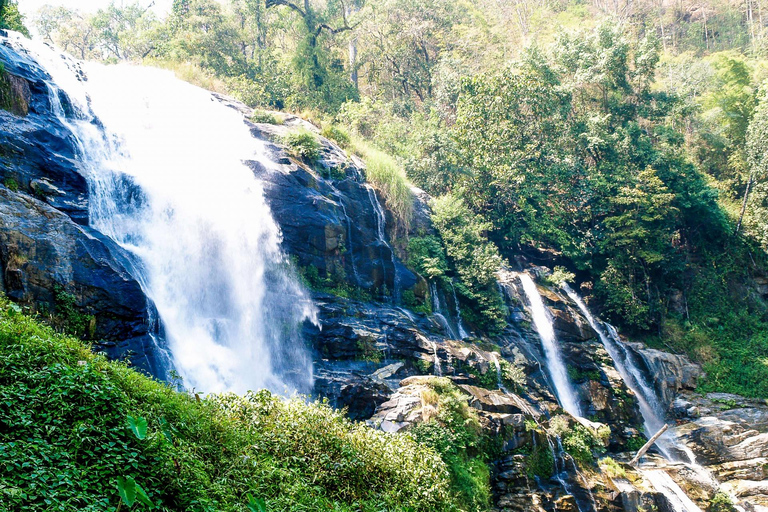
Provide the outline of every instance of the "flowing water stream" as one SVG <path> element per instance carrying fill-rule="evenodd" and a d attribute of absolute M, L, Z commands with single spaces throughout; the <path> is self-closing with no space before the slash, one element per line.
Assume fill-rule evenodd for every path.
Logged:
<path fill-rule="evenodd" d="M 137 277 L 159 312 L 173 367 L 183 380 L 184 386 L 206 392 L 243 391 L 265 387 L 277 392 L 310 391 L 312 380 L 311 362 L 300 337 L 301 322 L 314 319 L 315 313 L 311 300 L 299 284 L 280 248 L 281 234 L 263 197 L 262 187 L 244 161 L 256 160 L 268 167 L 272 166 L 260 142 L 252 138 L 241 114 L 217 101 L 210 93 L 176 79 L 170 72 L 127 65 L 107 66 L 82 63 L 88 81 L 80 81 L 73 64 L 43 44 L 21 39 L 17 41 L 53 76 L 49 86 L 55 114 L 75 133 L 80 150 L 81 173 L 89 180 L 90 224 L 140 258 L 143 268 Z M 66 93 L 75 109 L 67 115 L 60 106 L 60 88 Z"/>
<path fill-rule="evenodd" d="M 574 417 L 581 417 L 582 413 L 577 399 L 575 390 L 568 376 L 565 364 L 555 334 L 551 318 L 547 309 L 544 305 L 542 298 L 532 278 L 527 273 L 520 273 L 519 276 L 526 296 L 530 305 L 534 326 L 541 339 L 545 354 L 547 370 L 552 380 L 554 389 L 562 407 Z"/>
<path fill-rule="evenodd" d="M 664 407 L 631 353 L 621 341 L 615 329 L 608 324 L 603 324 L 593 316 L 579 295 L 565 283 L 561 287 L 576 304 L 590 325 L 598 335 L 626 386 L 631 390 L 638 401 L 638 406 L 644 421 L 646 436 L 650 438 L 665 425 Z M 663 469 L 638 469 L 657 491 L 663 494 L 676 512 L 701 512 L 700 508 L 690 499 L 673 479 Z M 695 463 L 695 458 L 689 449 L 687 455 L 690 461 L 683 461 L 676 457 L 675 440 L 671 432 L 666 432 L 655 443 L 667 460 L 684 463 L 699 473 L 704 473 L 708 478 L 712 478 L 707 470 Z"/>

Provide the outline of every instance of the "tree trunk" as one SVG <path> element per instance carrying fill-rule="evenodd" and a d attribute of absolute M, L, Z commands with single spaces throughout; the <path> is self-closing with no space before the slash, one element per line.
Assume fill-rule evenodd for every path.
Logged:
<path fill-rule="evenodd" d="M 636 465 L 639 460 L 667 429 L 670 426 L 666 424 L 638 451 L 634 458 L 630 461 L 630 465 Z"/>
<path fill-rule="evenodd" d="M 738 234 L 740 230 L 743 220 L 748 202 L 748 198 L 753 180 L 754 178 L 753 173 L 750 173 L 748 181 L 746 187 L 738 222 L 734 234 Z"/>

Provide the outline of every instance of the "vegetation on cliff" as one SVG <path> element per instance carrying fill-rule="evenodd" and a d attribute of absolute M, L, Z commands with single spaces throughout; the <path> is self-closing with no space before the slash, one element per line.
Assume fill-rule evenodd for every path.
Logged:
<path fill-rule="evenodd" d="M 244 511 L 265 510 L 425 510 L 454 510 L 456 498 L 447 467 L 433 450 L 407 436 L 391 436 L 352 422 L 323 403 L 307 403 L 298 398 L 283 400 L 265 391 L 239 396 L 229 394 L 205 397 L 181 392 L 95 354 L 79 340 L 58 334 L 21 313 L 19 306 L 0 300 L 0 507 L 4 510 L 117 510 L 126 491 L 143 509 L 198 511 L 219 510 Z M 140 504 L 145 498 L 152 506 Z"/>

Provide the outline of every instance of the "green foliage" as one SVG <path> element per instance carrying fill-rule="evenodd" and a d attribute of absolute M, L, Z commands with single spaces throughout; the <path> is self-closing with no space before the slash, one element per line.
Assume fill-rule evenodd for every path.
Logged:
<path fill-rule="evenodd" d="M 636 452 L 640 450 L 644 446 L 647 441 L 644 437 L 640 436 L 633 436 L 627 441 L 626 445 L 626 449 L 631 452 Z"/>
<path fill-rule="evenodd" d="M 717 492 L 711 500 L 707 509 L 708 512 L 734 512 L 738 510 L 734 505 L 729 495 L 723 492 Z"/>
<path fill-rule="evenodd" d="M 13 178 L 8 177 L 10 178 L 5 178 L 3 181 L 3 185 L 13 192 L 17 192 L 19 188 L 18 182 Z"/>
<path fill-rule="evenodd" d="M 267 508 L 264 500 L 260 498 L 254 498 L 251 494 L 247 494 L 248 502 L 247 506 L 250 512 L 267 512 Z"/>
<path fill-rule="evenodd" d="M 0 29 L 8 29 L 17 31 L 29 37 L 30 35 L 28 30 L 24 24 L 24 15 L 21 14 L 18 8 L 17 0 L 0 0 Z"/>
<path fill-rule="evenodd" d="M 0 304 L 0 509 L 23 512 L 43 510 L 116 511 L 119 504 L 132 500 L 164 510 L 242 510 L 260 503 L 270 510 L 455 510 L 447 467 L 435 452 L 405 436 L 391 436 L 354 423 L 322 403 L 307 403 L 302 399 L 282 400 L 265 391 L 238 396 L 228 394 L 197 399 L 92 353 L 78 340 L 63 336 L 20 314 L 5 301 Z M 142 440 L 127 426 L 127 410 L 138 424 L 146 419 L 146 434 Z"/>
<path fill-rule="evenodd" d="M 360 336 L 357 341 L 356 344 L 358 352 L 358 358 L 362 360 L 374 362 L 381 362 L 383 359 L 383 353 L 377 349 L 375 345 L 375 341 L 373 338 L 365 336 Z"/>
<path fill-rule="evenodd" d="M 553 287 L 558 287 L 564 284 L 570 283 L 574 282 L 575 276 L 572 272 L 570 272 L 565 268 L 561 266 L 556 266 L 551 274 L 546 275 L 544 278 L 545 283 Z"/>
<path fill-rule="evenodd" d="M 525 359 L 518 352 L 519 360 L 517 356 L 515 361 L 511 362 L 505 359 L 499 359 L 502 381 L 513 390 L 518 391 L 526 389 L 527 377 L 523 367 L 521 365 L 521 360 Z"/>
<path fill-rule="evenodd" d="M 470 305 L 470 312 L 474 313 L 473 323 L 491 332 L 496 332 L 504 327 L 506 320 L 506 310 L 496 284 L 496 273 L 501 266 L 502 260 L 495 246 L 486 238 L 485 233 L 491 226 L 467 207 L 463 199 L 450 194 L 433 200 L 431 205 L 433 212 L 432 219 L 441 237 L 446 253 L 455 267 L 459 277 L 458 293 L 467 299 Z"/>
<path fill-rule="evenodd" d="M 61 285 L 55 285 L 53 290 L 55 305 L 55 315 L 53 324 L 65 333 L 84 338 L 92 338 L 94 334 L 96 325 L 96 319 L 93 315 L 84 313 L 77 305 L 77 300 L 75 296 L 69 293 Z"/>
<path fill-rule="evenodd" d="M 325 272 L 325 277 L 321 277 L 317 268 L 312 265 L 305 267 L 296 265 L 298 272 L 298 276 L 306 286 L 316 291 L 330 294 L 345 298 L 352 298 L 357 300 L 366 301 L 372 300 L 372 295 L 369 291 L 351 284 L 347 281 L 347 276 L 341 263 L 336 262 L 331 272 Z"/>
<path fill-rule="evenodd" d="M 434 449 L 446 464 L 450 474 L 452 485 L 458 492 L 458 503 L 462 510 L 486 510 L 490 503 L 489 471 L 481 449 L 480 426 L 476 412 L 468 404 L 468 397 L 460 392 L 450 380 L 445 378 L 432 378 L 429 382 L 430 388 L 438 394 L 437 417 L 417 425 L 409 431 L 412 437 L 419 442 Z"/>
<path fill-rule="evenodd" d="M 526 471 L 529 477 L 538 477 L 548 479 L 553 476 L 555 469 L 555 462 L 551 451 L 548 446 L 539 444 L 530 451 L 526 458 Z"/>
<path fill-rule="evenodd" d="M 320 153 L 320 144 L 316 135 L 305 128 L 299 128 L 298 130 L 292 131 L 285 135 L 283 142 L 293 154 L 295 156 L 308 162 L 313 163 L 319 159 Z"/>
<path fill-rule="evenodd" d="M 326 124 L 321 131 L 321 135 L 335 142 L 344 149 L 350 144 L 351 140 L 349 133 L 343 128 L 337 125 L 333 124 Z"/>
<path fill-rule="evenodd" d="M 353 144 L 353 150 L 362 156 L 366 166 L 365 170 L 366 178 L 383 196 L 388 210 L 392 212 L 399 225 L 405 232 L 409 229 L 413 211 L 413 194 L 408 181 L 403 170 L 394 158 L 366 143 L 356 140 Z"/>
<path fill-rule="evenodd" d="M 624 468 L 618 463 L 610 457 L 605 457 L 599 460 L 599 466 L 602 472 L 611 478 L 626 478 L 626 472 Z"/>
<path fill-rule="evenodd" d="M 432 308 L 430 302 L 416 295 L 413 290 L 406 289 L 401 292 L 401 297 L 404 305 L 414 312 L 428 315 L 432 313 Z"/>
<path fill-rule="evenodd" d="M 423 237 L 411 237 L 408 242 L 408 263 L 409 267 L 428 280 L 433 280 L 444 276 L 448 269 L 445 252 L 438 238 L 432 235 L 428 235 Z"/>
<path fill-rule="evenodd" d="M 142 487 L 135 481 L 133 477 L 127 476 L 129 477 L 117 477 L 117 487 L 119 495 L 123 503 L 129 508 L 133 506 L 136 501 L 143 504 L 150 508 L 154 507 L 152 502 Z"/>
<path fill-rule="evenodd" d="M 135 435 L 137 439 L 142 440 L 146 437 L 148 424 L 146 418 L 140 417 L 135 417 L 128 415 L 126 418 L 128 429 Z"/>
<path fill-rule="evenodd" d="M 277 125 L 282 125 L 284 120 L 275 113 L 266 111 L 265 110 L 255 109 L 251 116 L 251 121 L 255 123 L 261 123 Z"/>

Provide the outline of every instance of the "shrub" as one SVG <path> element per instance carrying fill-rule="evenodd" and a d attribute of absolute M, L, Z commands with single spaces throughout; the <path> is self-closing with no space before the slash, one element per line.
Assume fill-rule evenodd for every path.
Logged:
<path fill-rule="evenodd" d="M 10 178 L 5 178 L 3 181 L 4 186 L 5 186 L 10 190 L 14 192 L 17 192 L 19 188 L 18 182 L 13 178 L 8 177 Z"/>
<path fill-rule="evenodd" d="M 403 170 L 394 158 L 366 143 L 356 140 L 353 145 L 353 150 L 362 157 L 366 165 L 366 178 L 375 188 L 381 192 L 385 200 L 387 208 L 392 212 L 403 228 L 407 231 L 412 217 L 414 200 L 410 185 Z"/>
<path fill-rule="evenodd" d="M 320 144 L 315 134 L 304 128 L 301 128 L 297 130 L 289 133 L 284 138 L 284 142 L 291 152 L 297 157 L 309 162 L 314 162 L 318 160 L 320 155 Z"/>
<path fill-rule="evenodd" d="M 422 237 L 413 237 L 409 239 L 408 246 L 408 266 L 424 277 L 431 280 L 444 276 L 448 269 L 445 253 L 440 241 L 437 237 L 430 235 Z"/>
<path fill-rule="evenodd" d="M 341 127 L 337 125 L 333 124 L 326 124 L 323 128 L 321 132 L 322 136 L 335 142 L 341 147 L 345 148 L 349 145 L 351 140 L 348 132 Z"/>
<path fill-rule="evenodd" d="M 433 393 L 427 392 L 429 404 L 437 402 L 437 416 L 424 423 L 416 425 L 410 432 L 414 439 L 436 450 L 448 467 L 453 488 L 458 491 L 458 502 L 463 510 L 486 510 L 490 500 L 489 472 L 481 446 L 483 441 L 480 435 L 480 425 L 476 411 L 468 406 L 468 398 L 448 378 L 434 377 L 427 382 Z"/>
<path fill-rule="evenodd" d="M 599 461 L 599 465 L 602 472 L 611 478 L 626 478 L 626 472 L 624 468 L 618 463 L 610 457 L 605 457 Z"/>
<path fill-rule="evenodd" d="M 495 245 L 487 239 L 485 232 L 491 228 L 490 223 L 485 222 L 470 210 L 461 198 L 449 194 L 433 200 L 430 204 L 433 210 L 432 219 L 441 237 L 446 253 L 455 266 L 460 280 L 456 288 L 459 293 L 469 300 L 472 307 L 469 313 L 474 316 L 473 323 L 493 333 L 500 331 L 506 324 L 506 309 L 497 285 L 496 273 L 502 264 L 502 259 Z"/>
<path fill-rule="evenodd" d="M 261 123 L 277 125 L 282 125 L 284 120 L 275 113 L 266 111 L 265 110 L 255 109 L 252 114 L 250 118 L 252 122 L 257 123 Z"/>
<path fill-rule="evenodd" d="M 239 396 L 232 394 L 204 397 L 176 391 L 172 386 L 154 381 L 125 366 L 93 354 L 81 341 L 57 333 L 20 313 L 18 308 L 0 299 L 0 510 L 27 512 L 42 510 L 115 512 L 121 499 L 118 493 L 141 489 L 158 509 L 171 511 L 246 510 L 246 504 L 263 501 L 268 511 L 333 510 L 344 512 L 363 510 L 456 510 L 447 467 L 433 450 L 405 436 L 392 436 L 350 421 L 325 403 L 308 403 L 302 398 L 284 400 L 264 391 Z"/>

